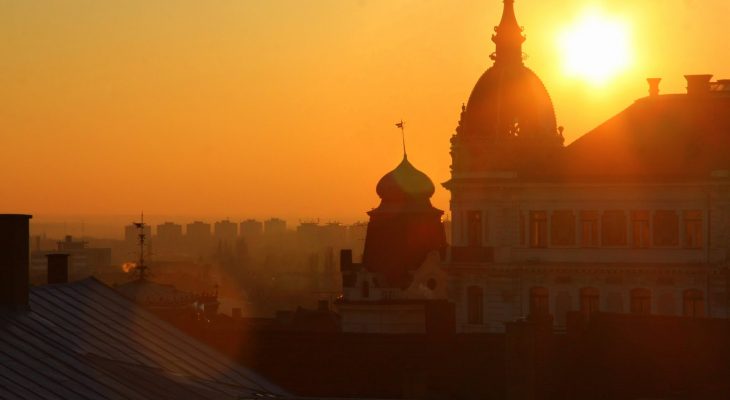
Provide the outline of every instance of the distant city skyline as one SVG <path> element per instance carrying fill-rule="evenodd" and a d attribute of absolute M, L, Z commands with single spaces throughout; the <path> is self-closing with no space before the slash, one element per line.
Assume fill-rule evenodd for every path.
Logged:
<path fill-rule="evenodd" d="M 51 238 L 62 238 L 67 235 L 78 237 L 89 237 L 124 240 L 124 227 L 139 219 L 139 214 L 135 215 L 88 215 L 84 216 L 74 215 L 65 216 L 59 215 L 34 215 L 30 223 L 31 235 L 45 235 Z M 281 214 L 262 217 L 250 216 L 199 216 L 145 215 L 145 222 L 152 227 L 153 234 L 156 234 L 157 225 L 171 222 L 183 226 L 183 234 L 187 224 L 197 221 L 205 222 L 211 225 L 211 232 L 213 232 L 215 222 L 226 220 L 239 224 L 249 219 L 257 220 L 261 222 L 273 218 L 279 218 L 287 222 L 287 230 L 295 230 L 300 223 L 317 222 L 322 225 L 330 223 L 339 223 L 345 225 L 367 222 L 367 215 L 363 213 L 364 217 L 358 220 L 354 219 L 344 219 L 320 217 L 308 217 L 304 218 L 292 217 L 285 217 Z"/>

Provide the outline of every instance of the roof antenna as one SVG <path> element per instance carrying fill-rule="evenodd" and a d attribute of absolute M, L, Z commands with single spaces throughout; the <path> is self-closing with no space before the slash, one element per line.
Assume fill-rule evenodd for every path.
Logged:
<path fill-rule="evenodd" d="M 138 230 L 138 234 L 140 250 L 139 259 L 135 269 L 139 274 L 138 278 L 140 281 L 145 279 L 146 271 L 148 267 L 145 265 L 144 256 L 144 252 L 145 238 L 146 236 L 145 231 L 145 227 L 147 226 L 144 222 L 144 215 L 142 211 L 140 222 L 135 222 L 133 223 Z"/>
<path fill-rule="evenodd" d="M 401 118 L 401 121 L 396 123 L 395 126 L 401 130 L 402 138 L 403 153 L 404 159 L 407 159 L 407 155 L 405 141 L 404 126 L 404 122 Z"/>

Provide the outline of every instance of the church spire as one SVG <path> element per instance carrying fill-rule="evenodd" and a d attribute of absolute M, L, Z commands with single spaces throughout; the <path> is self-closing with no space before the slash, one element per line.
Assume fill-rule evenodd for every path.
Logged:
<path fill-rule="evenodd" d="M 492 35 L 492 40 L 496 45 L 496 51 L 490 56 L 496 63 L 517 63 L 522 64 L 522 50 L 521 45 L 526 40 L 522 33 L 523 29 L 519 25 L 516 18 L 514 10 L 514 0 L 504 0 L 504 5 L 502 17 L 499 26 L 494 28 L 496 34 Z"/>

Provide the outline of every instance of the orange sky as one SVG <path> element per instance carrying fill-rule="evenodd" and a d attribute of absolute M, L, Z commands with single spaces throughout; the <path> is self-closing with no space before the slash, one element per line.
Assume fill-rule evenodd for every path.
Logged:
<path fill-rule="evenodd" d="M 491 63 L 488 57 L 494 48 L 489 38 L 502 13 L 500 0 L 324 0 L 192 1 L 178 0 L 74 1 L 8 0 L 0 3 L 0 211 L 32 213 L 39 219 L 62 215 L 133 215 L 143 208 L 150 215 L 245 218 L 250 217 L 318 218 L 348 222 L 367 219 L 364 212 L 378 204 L 374 189 L 377 179 L 398 164 L 401 154 L 399 133 L 392 123 L 406 119 L 409 159 L 438 183 L 449 179 L 449 141 L 458 120 L 461 103 L 466 101 L 476 79 Z M 613 0 L 600 2 L 516 0 L 516 13 L 526 32 L 526 64 L 538 73 L 550 91 L 559 121 L 569 142 L 646 93 L 646 76 L 662 76 L 662 92 L 683 92 L 685 73 L 714 73 L 716 78 L 730 78 L 730 54 L 726 50 L 728 0 Z M 558 32 L 590 4 L 630 23 L 636 57 L 632 68 L 601 88 L 565 77 L 555 39 Z M 433 204 L 448 210 L 448 193 L 439 186 Z"/>

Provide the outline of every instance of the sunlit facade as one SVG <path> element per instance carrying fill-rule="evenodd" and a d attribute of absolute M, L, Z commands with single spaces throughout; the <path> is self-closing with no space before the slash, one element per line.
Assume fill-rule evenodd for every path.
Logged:
<path fill-rule="evenodd" d="M 344 293 L 339 305 L 345 332 L 415 333 L 428 331 L 429 319 L 440 318 L 440 324 L 450 321 L 443 307 L 429 313 L 427 304 L 445 300 L 453 304 L 453 321 L 457 332 L 503 332 L 506 322 L 527 318 L 551 319 L 558 330 L 566 327 L 566 313 L 579 310 L 587 316 L 598 311 L 621 313 L 728 318 L 728 253 L 730 238 L 730 80 L 711 81 L 711 75 L 687 75 L 687 94 L 659 94 L 659 79 L 649 79 L 649 94 L 566 147 L 563 143 L 563 129 L 558 126 L 549 93 L 536 74 L 524 66 L 521 45 L 525 39 L 515 17 L 512 1 L 507 0 L 500 25 L 496 28 L 494 64 L 481 76 L 462 111 L 460 121 L 451 140 L 452 178 L 442 185 L 451 192 L 451 236 L 446 254 L 439 258 L 434 243 L 420 245 L 415 258 L 398 260 L 406 248 L 399 242 L 410 236 L 386 239 L 369 227 L 363 264 L 353 264 L 350 256 L 342 266 Z M 417 187 L 430 185 L 429 180 L 414 173 L 406 180 Z M 367 259 L 367 253 L 383 255 L 382 259 Z"/>
<path fill-rule="evenodd" d="M 658 79 L 650 79 L 650 94 L 568 146 L 562 146 L 562 128 L 555 128 L 551 99 L 535 74 L 523 72 L 517 81 L 502 78 L 524 68 L 516 50 L 508 52 L 509 68 L 504 67 L 500 51 L 505 47 L 503 32 L 513 32 L 509 43 L 518 48 L 524 40 L 515 21 L 511 1 L 505 1 L 505 14 L 493 40 L 498 44 L 494 64 L 477 83 L 452 139 L 452 178 L 443 185 L 450 191 L 453 226 L 449 262 L 449 296 L 456 306 L 457 332 L 503 331 L 505 322 L 532 316 L 553 317 L 556 328 L 564 328 L 568 311 L 634 313 L 645 314 L 728 317 L 727 253 L 730 242 L 730 89 L 726 81 L 711 82 L 711 75 L 689 75 L 687 94 L 659 95 Z"/>

